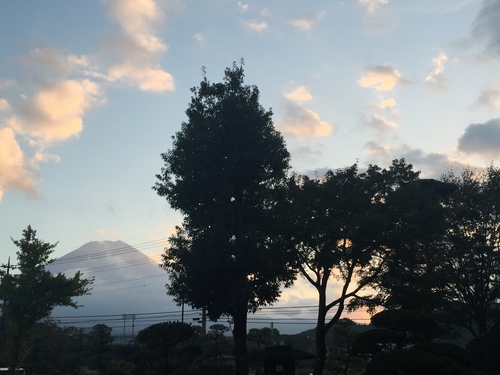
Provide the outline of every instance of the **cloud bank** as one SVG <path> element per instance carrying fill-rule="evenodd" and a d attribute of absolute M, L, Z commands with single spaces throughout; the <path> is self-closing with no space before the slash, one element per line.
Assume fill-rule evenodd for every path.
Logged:
<path fill-rule="evenodd" d="M 496 118 L 485 123 L 471 124 L 466 128 L 464 133 L 458 142 L 458 150 L 466 154 L 474 154 L 482 156 L 491 157 L 500 155 L 500 118 Z"/>
<path fill-rule="evenodd" d="M 85 55 L 63 52 L 51 46 L 35 48 L 23 56 L 11 58 L 22 70 L 22 75 L 32 77 L 32 81 L 23 78 L 22 83 L 14 80 L 0 80 L 0 193 L 0 200 L 5 190 L 20 191 L 30 195 L 39 195 L 38 185 L 42 180 L 39 170 L 40 162 L 58 162 L 61 158 L 47 151 L 48 147 L 80 135 L 84 128 L 84 116 L 95 106 L 105 103 L 105 90 L 108 85 L 124 84 L 143 91 L 156 92 L 167 92 L 175 89 L 173 77 L 160 66 L 161 55 L 168 50 L 168 46 L 157 34 L 157 29 L 164 17 L 156 1 L 152 0 L 104 0 L 109 16 L 119 24 L 119 33 L 104 39 L 104 52 Z M 21 139 L 28 142 L 20 143 Z"/>
<path fill-rule="evenodd" d="M 486 107 L 492 108 L 496 108 L 500 107 L 500 90 L 499 90 L 492 89 L 482 90 L 476 102 L 476 104 Z"/>
<path fill-rule="evenodd" d="M 484 44 L 485 49 L 484 50 L 486 54 L 496 57 L 500 57 L 500 30 L 498 26 L 500 17 L 500 2 L 497 0 L 484 0 L 480 10 L 474 22 L 473 26 L 472 35 L 475 39 Z"/>

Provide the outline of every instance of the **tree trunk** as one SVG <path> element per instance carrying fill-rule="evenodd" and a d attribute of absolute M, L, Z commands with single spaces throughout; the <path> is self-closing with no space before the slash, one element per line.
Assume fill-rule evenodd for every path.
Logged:
<path fill-rule="evenodd" d="M 347 326 L 345 334 L 347 341 L 347 353 L 346 362 L 342 372 L 343 375 L 347 375 L 351 362 L 352 358 L 351 351 L 351 340 L 348 332 L 347 331 Z"/>
<path fill-rule="evenodd" d="M 324 323 L 321 326 L 319 322 L 316 329 L 316 354 L 317 356 L 314 367 L 313 372 L 314 375 L 322 375 L 325 365 L 326 361 L 326 357 L 327 351 L 325 341 L 326 333 Z"/>
<path fill-rule="evenodd" d="M 236 375 L 248 375 L 249 371 L 248 363 L 247 350 L 247 338 L 246 334 L 247 328 L 247 311 L 245 305 L 245 310 L 239 311 L 233 315 L 234 325 L 233 331 L 234 347 L 235 355 Z"/>
<path fill-rule="evenodd" d="M 326 291 L 319 289 L 318 319 L 317 317 L 316 335 L 315 339 L 316 349 L 316 353 L 317 357 L 315 363 L 313 371 L 313 375 L 322 375 L 325 366 L 326 360 L 327 350 L 325 340 L 327 331 L 325 326 L 326 308 Z"/>
<path fill-rule="evenodd" d="M 478 336 L 482 336 L 487 334 L 488 333 L 488 329 L 486 313 L 483 309 L 477 309 L 480 310 L 476 312 L 477 328 L 477 330 Z"/>

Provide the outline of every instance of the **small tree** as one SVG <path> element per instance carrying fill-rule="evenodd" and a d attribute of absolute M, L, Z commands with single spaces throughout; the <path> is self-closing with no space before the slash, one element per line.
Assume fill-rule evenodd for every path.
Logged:
<path fill-rule="evenodd" d="M 220 355 L 220 348 L 225 342 L 225 333 L 229 331 L 229 327 L 226 326 L 222 324 L 214 324 L 209 327 L 209 331 L 206 335 L 214 342 L 215 346 L 215 363 L 218 363 L 218 359 Z"/>
<path fill-rule="evenodd" d="M 91 356 L 90 355 L 89 361 L 90 367 L 106 373 L 109 369 L 110 364 L 109 364 L 111 344 L 113 341 L 112 332 L 112 328 L 102 323 L 93 326 L 87 337 L 87 341 Z"/>
<path fill-rule="evenodd" d="M 248 335 L 248 340 L 256 342 L 259 348 L 261 344 L 266 345 L 274 345 L 275 343 L 280 341 L 280 333 L 278 329 L 274 328 L 266 327 L 261 328 L 253 328 L 249 330 Z"/>
<path fill-rule="evenodd" d="M 353 331 L 353 329 L 357 324 L 349 318 L 341 318 L 331 329 L 328 336 L 330 336 L 333 342 L 333 346 L 329 348 L 329 362 L 326 366 L 332 368 L 338 372 L 347 375 L 352 362 L 352 342 L 356 335 Z"/>
<path fill-rule="evenodd" d="M 193 96 L 187 111 L 188 121 L 182 124 L 182 129 L 173 138 L 173 148 L 162 155 L 165 165 L 154 188 L 159 195 L 165 197 L 174 209 L 181 211 L 184 216 L 183 226 L 170 239 L 171 246 L 166 250 L 163 267 L 169 272 L 171 281 L 166 288 L 178 303 L 186 303 L 195 308 L 205 308 L 213 321 L 223 315 L 232 317 L 237 375 L 248 374 L 246 329 L 248 312 L 255 312 L 259 307 L 277 301 L 281 285 L 290 286 L 295 274 L 289 265 L 288 247 L 283 246 L 283 239 L 276 229 L 278 222 L 274 209 L 289 168 L 289 155 L 281 135 L 273 126 L 271 110 L 267 111 L 259 104 L 259 92 L 257 87 L 244 85 L 243 67 L 234 66 L 225 70 L 224 82 L 212 84 L 205 77 L 198 88 L 192 88 Z"/>
<path fill-rule="evenodd" d="M 421 312 L 400 309 L 398 310 L 385 310 L 371 317 L 371 324 L 377 328 L 360 333 L 353 342 L 352 351 L 353 355 L 369 357 L 370 360 L 366 367 L 365 374 L 405 374 L 409 375 L 418 374 L 471 374 L 476 372 L 469 372 L 466 368 L 473 364 L 468 360 L 464 349 L 451 344 L 437 343 L 432 341 L 441 334 L 439 324 L 431 316 Z"/>
<path fill-rule="evenodd" d="M 78 372 L 78 367 L 82 364 L 80 361 L 80 342 L 81 338 L 74 334 L 83 335 L 76 327 L 60 327 L 55 321 L 49 320 L 45 320 L 35 324 L 30 331 L 30 340 L 32 349 L 23 366 L 29 373 L 48 374 L 66 374 Z"/>
<path fill-rule="evenodd" d="M 97 352 L 103 352 L 109 349 L 110 346 L 113 341 L 112 332 L 112 328 L 104 324 L 98 324 L 93 326 L 91 331 L 88 336 L 88 341 L 89 347 L 92 351 Z"/>
<path fill-rule="evenodd" d="M 81 273 L 77 272 L 73 277 L 68 277 L 63 274 L 52 275 L 45 267 L 52 262 L 50 255 L 57 244 L 50 244 L 37 239 L 35 230 L 29 226 L 23 232 L 23 238 L 19 240 L 12 240 L 19 249 L 16 253 L 18 258 L 17 274 L 3 274 L 0 290 L 0 296 L 3 300 L 4 306 L 4 315 L 7 325 L 7 339 L 2 352 L 3 361 L 12 369 L 20 367 L 31 349 L 27 337 L 29 329 L 38 321 L 49 316 L 55 306 L 70 306 L 77 308 L 77 303 L 74 298 L 88 293 L 92 280 L 83 278 Z"/>
<path fill-rule="evenodd" d="M 186 371 L 186 366 L 192 363 L 193 359 L 200 354 L 200 350 L 191 341 L 195 333 L 195 329 L 189 324 L 178 322 L 165 322 L 152 325 L 140 331 L 137 336 L 137 341 L 146 346 L 134 356 L 134 361 L 139 368 L 157 373 L 170 374 L 182 370 Z"/>

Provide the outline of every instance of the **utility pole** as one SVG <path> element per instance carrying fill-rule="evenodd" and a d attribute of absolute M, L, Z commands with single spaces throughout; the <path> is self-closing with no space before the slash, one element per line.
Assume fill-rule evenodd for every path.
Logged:
<path fill-rule="evenodd" d="M 131 319 L 132 321 L 132 342 L 134 337 L 134 332 L 135 324 L 136 314 L 122 314 L 122 318 L 124 321 L 123 332 L 123 336 L 125 339 L 126 335 L 126 321 L 127 319 Z"/>
<path fill-rule="evenodd" d="M 205 335 L 206 333 L 206 318 L 207 316 L 206 309 L 207 308 L 203 307 L 202 312 L 202 330 Z"/>
<path fill-rule="evenodd" d="M 6 275 L 8 278 L 10 271 L 10 269 L 15 269 L 18 267 L 10 264 L 10 257 L 8 257 L 8 261 L 7 265 L 4 264 L 0 265 L 1 268 L 5 268 L 6 270 Z"/>
<path fill-rule="evenodd" d="M 124 322 L 123 329 L 123 336 L 125 339 L 126 320 L 126 314 L 122 314 L 122 318 Z"/>
<path fill-rule="evenodd" d="M 5 330 L 6 323 L 5 320 L 5 310 L 7 306 L 7 301 L 5 297 L 4 295 L 1 307 L 2 311 L 1 325 L 1 329 L 2 335 Z M 1 282 L 3 283 L 5 279 L 9 277 L 10 273 L 10 269 L 14 269 L 18 267 L 10 264 L 10 257 L 8 257 L 8 261 L 7 265 L 4 264 L 0 265 L 0 267 L 6 269 L 6 273 L 2 279 Z"/>
<path fill-rule="evenodd" d="M 206 320 L 207 316 L 206 309 L 204 306 L 202 309 L 201 325 L 203 334 L 206 334 Z M 193 318 L 194 321 L 200 321 L 200 318 L 196 317 L 198 318 Z"/>
<path fill-rule="evenodd" d="M 132 314 L 132 342 L 134 339 L 134 332 L 135 324 L 136 314 Z"/>

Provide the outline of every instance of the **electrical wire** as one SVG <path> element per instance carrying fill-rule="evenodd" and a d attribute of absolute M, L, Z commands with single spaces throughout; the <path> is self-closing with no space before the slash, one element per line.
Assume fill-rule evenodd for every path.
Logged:
<path fill-rule="evenodd" d="M 81 254 L 83 255 L 64 256 L 58 259 L 53 263 L 58 264 L 63 264 L 72 263 L 91 260 L 104 258 L 112 256 L 122 255 L 130 253 L 135 253 L 136 250 L 142 251 L 147 250 L 168 244 L 168 238 L 163 238 L 156 240 L 150 241 L 133 245 L 129 245 L 113 249 L 91 253 Z"/>
<path fill-rule="evenodd" d="M 304 306 L 271 306 L 263 307 L 255 314 L 248 316 L 248 324 L 260 324 L 264 322 L 272 322 L 279 325 L 316 325 L 317 316 L 306 317 L 310 314 L 316 314 L 317 306 L 311 305 Z M 69 256 L 65 256 L 57 260 L 52 264 L 59 265 L 77 263 L 105 258 L 132 254 L 139 250 L 143 256 L 143 251 L 161 246 L 166 247 L 168 243 L 168 237 L 159 239 L 88 254 Z M 114 314 L 110 315 L 93 315 L 81 316 L 75 315 L 54 317 L 50 318 L 64 325 L 85 325 L 103 323 L 113 328 L 124 328 L 118 322 L 124 321 L 123 314 Z M 135 314 L 134 323 L 136 327 L 145 327 L 160 321 L 180 321 L 182 317 L 182 311 L 171 311 L 167 312 L 140 313 Z M 149 257 L 145 259 L 141 258 L 92 267 L 81 267 L 86 273 L 91 274 L 150 264 L 155 261 Z M 94 287 L 113 284 L 124 283 L 159 277 L 168 277 L 167 273 L 160 275 L 153 275 L 130 279 L 126 279 L 94 284 Z M 120 288 L 101 290 L 96 290 L 92 293 L 100 293 L 144 287 L 160 283 L 153 283 Z M 184 311 L 184 320 L 194 319 L 201 316 L 201 310 Z M 353 318 L 352 321 L 366 321 L 370 318 Z M 261 316 L 266 312 L 271 312 L 274 316 Z M 155 256 L 160 260 L 161 256 Z"/>

